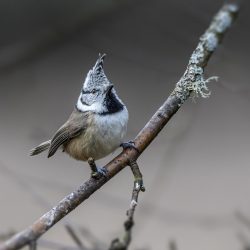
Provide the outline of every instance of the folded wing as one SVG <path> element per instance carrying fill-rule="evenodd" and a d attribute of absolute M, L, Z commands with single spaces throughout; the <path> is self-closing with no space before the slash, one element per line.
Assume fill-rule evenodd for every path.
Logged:
<path fill-rule="evenodd" d="M 55 153 L 60 146 L 66 143 L 73 138 L 85 132 L 86 128 L 88 124 L 88 120 L 90 113 L 91 112 L 85 112 L 83 113 L 76 110 L 74 110 L 66 123 L 60 128 L 59 129 L 53 137 L 51 141 L 48 153 L 48 158 L 55 154 Z"/>

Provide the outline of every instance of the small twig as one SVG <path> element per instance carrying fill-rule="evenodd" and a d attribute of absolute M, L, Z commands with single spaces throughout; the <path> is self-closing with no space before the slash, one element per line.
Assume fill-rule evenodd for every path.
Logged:
<path fill-rule="evenodd" d="M 235 215 L 239 222 L 241 222 L 249 231 L 250 229 L 250 219 L 240 211 L 236 211 L 235 214 Z"/>
<path fill-rule="evenodd" d="M 5 241 L 9 238 L 16 234 L 16 231 L 12 230 L 5 232 L 1 232 L 0 235 L 0 242 L 3 241 Z"/>
<path fill-rule="evenodd" d="M 37 248 L 37 241 L 35 240 L 33 241 L 31 241 L 29 245 L 29 249 L 32 250 L 36 250 Z"/>
<path fill-rule="evenodd" d="M 0 250 L 15 250 L 20 248 L 39 238 L 59 221 L 78 206 L 96 191 L 128 165 L 131 159 L 136 160 L 155 138 L 171 118 L 179 109 L 186 100 L 192 95 L 197 96 L 207 97 L 209 93 L 208 89 L 206 85 L 210 79 L 204 79 L 204 71 L 209 59 L 222 40 L 223 36 L 233 23 L 238 12 L 238 5 L 233 3 L 225 3 L 213 19 L 209 27 L 200 39 L 198 45 L 192 54 L 184 74 L 178 82 L 172 93 L 163 104 L 156 112 L 134 140 L 134 144 L 138 151 L 129 149 L 125 150 L 105 166 L 107 173 L 106 178 L 101 178 L 97 180 L 92 177 L 88 180 L 75 191 L 70 194 L 63 199 L 53 208 L 24 230 L 14 236 L 0 246 Z"/>
<path fill-rule="evenodd" d="M 134 185 L 133 187 L 131 201 L 129 209 L 127 211 L 127 219 L 124 223 L 124 224 L 125 233 L 122 239 L 118 239 L 118 238 L 114 239 L 111 243 L 109 250 L 124 250 L 128 249 L 129 246 L 132 238 L 132 229 L 134 225 L 134 215 L 136 207 L 138 203 L 138 199 L 140 191 L 144 192 L 145 188 L 143 184 L 143 178 L 138 165 L 136 161 L 131 161 L 129 165 L 130 165 L 132 172 L 134 176 Z"/>
<path fill-rule="evenodd" d="M 177 250 L 177 246 L 175 241 L 174 240 L 170 240 L 169 242 L 168 249 L 171 250 Z"/>
<path fill-rule="evenodd" d="M 84 250 L 88 249 L 83 245 L 83 244 L 81 240 L 78 236 L 73 227 L 68 223 L 64 225 L 66 226 L 65 227 L 68 233 L 79 248 L 79 249 Z"/>
<path fill-rule="evenodd" d="M 79 230 L 81 234 L 84 238 L 85 240 L 86 238 L 87 242 L 91 244 L 91 249 L 98 250 L 102 250 L 104 245 L 106 245 L 95 236 L 92 232 L 87 229 L 83 227 L 80 227 Z"/>
<path fill-rule="evenodd" d="M 242 249 L 245 250 L 250 250 L 250 243 L 248 239 L 247 238 L 249 237 L 244 236 L 246 235 L 241 232 L 238 232 L 237 234 L 237 238 L 238 238 L 242 245 Z"/>
<path fill-rule="evenodd" d="M 236 217 L 239 221 L 240 222 L 248 229 L 249 232 L 250 228 L 250 219 L 244 214 L 240 211 L 236 211 L 235 215 Z M 246 250 L 250 250 L 250 244 L 249 240 L 246 239 L 248 238 L 243 235 L 245 234 L 240 233 L 238 234 L 238 238 L 243 244 L 243 249 Z"/>
<path fill-rule="evenodd" d="M 43 249 L 56 250 L 79 250 L 79 248 L 75 246 L 74 247 L 62 244 L 63 243 L 54 242 L 49 240 L 43 239 L 39 239 L 38 244 L 39 242 L 39 247 L 40 245 Z"/>
<path fill-rule="evenodd" d="M 129 164 L 129 165 L 134 176 L 134 179 L 136 190 L 144 192 L 145 190 L 145 188 L 143 182 L 143 177 L 140 170 L 138 165 L 136 161 L 135 160 L 131 160 Z"/>

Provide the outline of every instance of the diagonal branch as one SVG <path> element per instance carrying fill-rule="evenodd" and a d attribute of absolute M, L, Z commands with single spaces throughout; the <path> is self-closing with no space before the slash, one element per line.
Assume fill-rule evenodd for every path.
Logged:
<path fill-rule="evenodd" d="M 204 80 L 204 69 L 210 57 L 221 41 L 225 33 L 231 25 L 235 18 L 238 11 L 238 5 L 231 3 L 225 3 L 213 19 L 209 27 L 201 37 L 197 47 L 192 54 L 184 74 L 176 85 L 175 89 L 163 104 L 157 111 L 137 136 L 134 141 L 136 147 L 138 151 L 129 148 L 125 150 L 105 166 L 107 170 L 107 176 L 97 180 L 90 178 L 75 191 L 70 194 L 63 199 L 53 208 L 41 217 L 30 226 L 12 237 L 0 246 L 0 250 L 10 250 L 18 249 L 36 240 L 40 237 L 54 225 L 84 201 L 96 191 L 128 165 L 131 159 L 136 160 L 158 134 L 170 119 L 178 110 L 182 105 L 191 95 L 198 96 L 207 97 L 209 94 L 206 84 L 210 79 Z"/>

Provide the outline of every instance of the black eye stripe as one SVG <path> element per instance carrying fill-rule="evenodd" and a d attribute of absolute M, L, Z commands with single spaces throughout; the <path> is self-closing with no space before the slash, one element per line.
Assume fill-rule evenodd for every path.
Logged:
<path fill-rule="evenodd" d="M 96 89 L 94 89 L 90 91 L 86 91 L 82 90 L 82 94 L 92 94 L 90 93 L 94 94 L 100 91 Z"/>
<path fill-rule="evenodd" d="M 86 91 L 82 90 L 82 94 L 90 94 L 92 92 L 90 91 Z"/>

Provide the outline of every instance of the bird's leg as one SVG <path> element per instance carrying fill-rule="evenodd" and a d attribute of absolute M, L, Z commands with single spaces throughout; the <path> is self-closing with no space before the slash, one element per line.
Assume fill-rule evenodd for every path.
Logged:
<path fill-rule="evenodd" d="M 129 164 L 129 165 L 134 176 L 134 186 L 135 191 L 140 191 L 144 192 L 145 190 L 145 188 L 143 182 L 143 177 L 140 170 L 138 165 L 136 161 L 137 160 L 131 160 Z"/>
<path fill-rule="evenodd" d="M 88 160 L 88 163 L 91 169 L 91 177 L 96 179 L 100 179 L 103 175 L 105 177 L 107 175 L 107 171 L 106 168 L 102 167 L 97 167 L 93 158 L 90 157 Z"/>
<path fill-rule="evenodd" d="M 124 148 L 122 149 L 124 150 L 128 148 L 133 148 L 134 149 L 139 153 L 140 153 L 138 149 L 136 147 L 134 141 L 127 141 L 129 142 L 124 142 L 120 144 L 120 147 Z"/>

